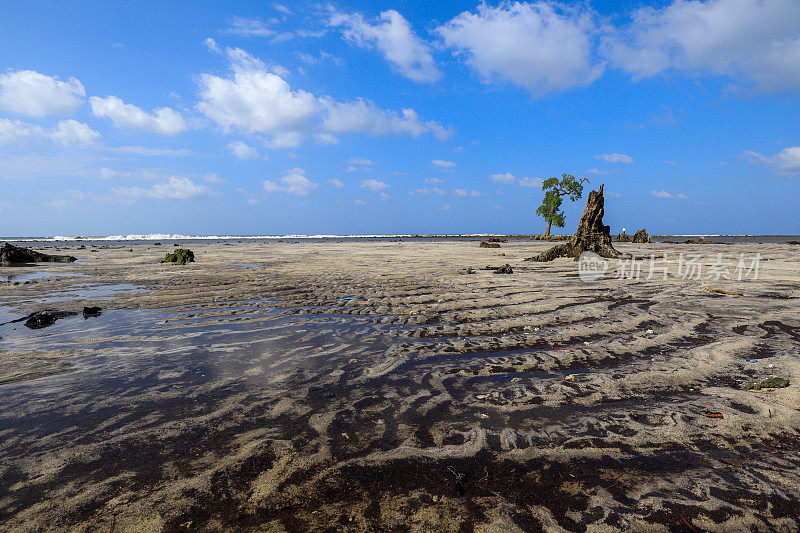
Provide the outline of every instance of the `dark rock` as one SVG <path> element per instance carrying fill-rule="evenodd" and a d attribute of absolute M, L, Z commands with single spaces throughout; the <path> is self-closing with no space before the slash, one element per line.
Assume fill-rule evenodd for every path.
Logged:
<path fill-rule="evenodd" d="M 632 240 L 633 243 L 650 243 L 650 237 L 644 228 L 635 233 Z"/>
<path fill-rule="evenodd" d="M 183 265 L 194 261 L 194 256 L 193 252 L 187 249 L 176 249 L 174 252 L 166 254 L 165 258 L 161 263 L 171 263 Z"/>
<path fill-rule="evenodd" d="M 459 270 L 459 274 L 465 275 L 463 274 L 474 274 L 477 272 L 472 268 L 467 268 Z"/>
<path fill-rule="evenodd" d="M 493 242 L 481 241 L 479 247 L 484 248 L 501 248 L 500 244 Z"/>
<path fill-rule="evenodd" d="M 506 238 L 498 238 L 492 237 L 487 239 L 487 242 L 492 243 L 508 242 Z"/>
<path fill-rule="evenodd" d="M 47 327 L 53 324 L 56 320 L 70 316 L 74 316 L 78 313 L 70 311 L 62 311 L 44 310 L 35 312 L 20 320 L 25 320 L 25 326 L 31 329 L 39 329 Z"/>
<path fill-rule="evenodd" d="M 617 241 L 620 242 L 630 242 L 631 240 L 630 236 L 628 235 L 623 231 L 622 233 L 618 234 Z"/>
<path fill-rule="evenodd" d="M 602 257 L 611 258 L 619 257 L 620 253 L 612 246 L 609 226 L 603 224 L 604 207 L 603 184 L 596 190 L 589 193 L 585 209 L 576 232 L 570 239 L 568 243 L 561 244 L 526 260 L 539 262 L 550 261 L 560 257 L 571 257 L 577 260 L 584 251 L 593 251 Z"/>
<path fill-rule="evenodd" d="M 786 244 L 795 245 L 800 245 L 800 241 L 792 240 L 788 241 L 786 241 Z"/>
<path fill-rule="evenodd" d="M 506 264 L 494 270 L 495 275 L 496 274 L 513 274 L 513 272 L 512 267 L 508 264 Z"/>
<path fill-rule="evenodd" d="M 102 311 L 101 307 L 91 306 L 93 307 L 84 307 L 82 313 L 85 318 L 96 317 L 102 315 Z"/>
<path fill-rule="evenodd" d="M 43 262 L 56 262 L 61 263 L 72 262 L 77 259 L 72 256 L 49 255 L 24 248 L 14 246 L 5 242 L 3 246 L 0 250 L 0 266 L 19 264 Z"/>

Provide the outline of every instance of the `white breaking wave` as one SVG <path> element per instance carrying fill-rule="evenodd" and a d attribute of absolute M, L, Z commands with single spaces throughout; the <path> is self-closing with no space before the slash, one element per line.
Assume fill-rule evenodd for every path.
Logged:
<path fill-rule="evenodd" d="M 416 234 L 370 234 L 348 235 L 324 234 L 299 234 L 277 235 L 200 235 L 164 234 L 158 233 L 156 234 L 140 234 L 97 236 L 63 236 L 41 237 L 4 237 L 0 239 L 18 242 L 49 242 L 72 241 L 119 241 L 194 240 L 219 240 L 252 239 L 270 240 L 283 239 L 325 239 L 348 238 L 409 238 L 419 235 L 427 237 L 483 237 L 502 236 L 502 234 L 494 234 L 484 233 L 432 235 Z"/>

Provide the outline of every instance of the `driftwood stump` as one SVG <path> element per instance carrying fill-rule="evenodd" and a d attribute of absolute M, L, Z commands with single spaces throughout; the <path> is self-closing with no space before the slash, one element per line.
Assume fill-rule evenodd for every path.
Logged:
<path fill-rule="evenodd" d="M 603 185 L 597 190 L 589 193 L 585 209 L 576 232 L 567 243 L 561 244 L 526 260 L 541 262 L 550 261 L 559 257 L 571 257 L 577 260 L 583 251 L 592 251 L 605 258 L 616 258 L 621 254 L 611 245 L 610 227 L 603 224 L 604 204 Z"/>

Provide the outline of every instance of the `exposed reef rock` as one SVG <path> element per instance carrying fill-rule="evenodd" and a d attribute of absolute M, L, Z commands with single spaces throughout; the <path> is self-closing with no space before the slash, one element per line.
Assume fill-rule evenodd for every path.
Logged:
<path fill-rule="evenodd" d="M 56 320 L 70 316 L 74 316 L 78 313 L 71 311 L 62 311 L 45 310 L 41 311 L 37 311 L 25 317 L 25 326 L 31 329 L 39 329 L 47 327 L 55 323 Z"/>
<path fill-rule="evenodd" d="M 633 243 L 650 243 L 650 237 L 644 228 L 635 233 L 632 240 Z"/>
<path fill-rule="evenodd" d="M 617 239 L 618 242 L 631 242 L 631 238 L 624 230 L 622 233 L 618 234 Z"/>
<path fill-rule="evenodd" d="M 0 250 L 0 266 L 5 266 L 19 264 L 45 262 L 52 262 L 63 263 L 72 262 L 77 259 L 72 256 L 51 255 L 38 252 L 24 248 L 14 246 L 5 242 L 3 246 Z"/>
<path fill-rule="evenodd" d="M 560 257 L 571 257 L 577 260 L 583 251 L 592 251 L 605 258 L 616 258 L 621 254 L 612 246 L 609 226 L 603 224 L 604 205 L 603 184 L 596 190 L 589 193 L 585 209 L 576 232 L 567 243 L 561 244 L 526 260 L 541 262 L 550 261 Z"/>
<path fill-rule="evenodd" d="M 501 248 L 500 244 L 493 242 L 481 241 L 479 247 L 484 248 Z"/>
<path fill-rule="evenodd" d="M 194 256 L 193 252 L 187 249 L 182 249 L 178 248 L 174 252 L 166 254 L 165 259 L 160 263 L 171 263 L 183 265 L 194 261 Z"/>

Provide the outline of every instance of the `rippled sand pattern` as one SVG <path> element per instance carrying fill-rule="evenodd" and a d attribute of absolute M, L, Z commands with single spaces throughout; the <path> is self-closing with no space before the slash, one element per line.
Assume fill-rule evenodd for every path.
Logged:
<path fill-rule="evenodd" d="M 646 255 L 668 253 L 672 273 L 668 279 L 580 281 L 574 261 L 523 262 L 548 245 L 521 241 L 481 250 L 476 242 L 238 243 L 192 245 L 198 263 L 182 266 L 156 264 L 168 246 L 69 251 L 85 261 L 49 268 L 93 277 L 47 277 L 34 284 L 0 287 L 0 305 L 21 315 L 43 308 L 79 310 L 82 305 L 102 305 L 100 318 L 67 318 L 34 332 L 17 323 L 0 326 L 0 515 L 1 530 L 153 531 L 170 530 L 406 530 L 417 531 L 798 530 L 800 521 L 800 256 L 792 245 L 618 245 L 619 250 Z M 762 254 L 759 281 L 684 280 L 674 276 L 677 253 Z M 73 301 L 51 301 L 78 284 L 135 289 L 110 292 L 104 300 L 75 289 Z M 747 391 L 744 384 L 773 376 L 791 380 L 788 388 Z M 511 263 L 515 273 L 459 275 L 459 269 Z M 743 296 L 704 292 L 708 284 Z"/>

